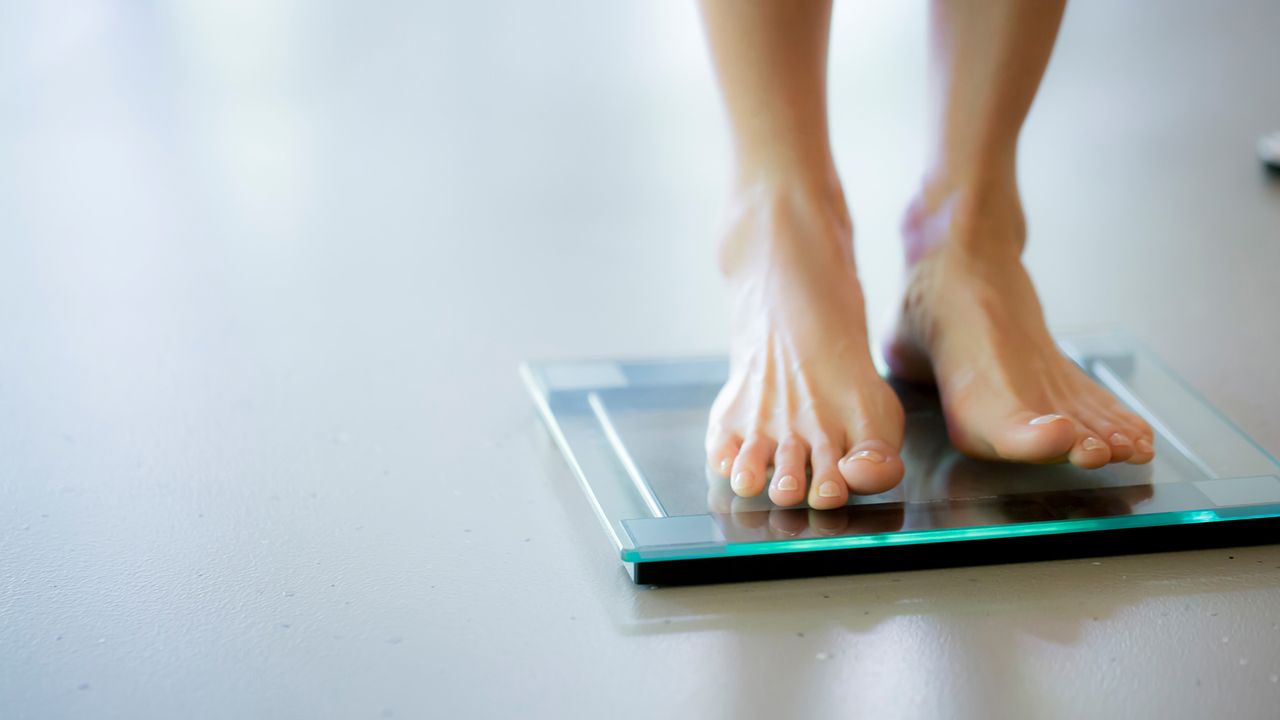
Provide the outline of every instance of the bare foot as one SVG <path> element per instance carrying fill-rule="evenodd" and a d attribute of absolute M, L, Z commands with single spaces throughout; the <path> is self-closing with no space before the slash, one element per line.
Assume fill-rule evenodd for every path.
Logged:
<path fill-rule="evenodd" d="M 961 451 L 980 458 L 1033 462 L 1068 461 L 1083 468 L 1096 468 L 1111 462 L 1149 462 L 1153 453 L 1151 428 L 1060 353 L 1045 325 L 1034 287 L 1020 260 L 1026 228 L 1015 188 L 979 200 L 956 195 L 932 200 L 924 193 L 908 212 L 904 227 L 909 267 L 907 287 L 896 333 L 885 352 L 894 373 L 915 381 L 937 382 L 952 442 Z"/>
<path fill-rule="evenodd" d="M 845 505 L 849 493 L 874 494 L 899 484 L 904 470 L 899 454 L 903 429 L 903 411 L 893 391 L 877 373 L 869 354 L 862 294 L 854 267 L 851 224 L 838 182 L 833 181 L 814 191 L 801 184 L 756 184 L 739 191 L 720 250 L 721 266 L 732 299 L 730 376 L 712 407 L 706 443 L 710 468 L 730 478 L 733 491 L 744 498 L 760 494 L 768 484 L 769 497 L 778 505 L 797 505 L 807 497 L 810 507 L 824 509 Z"/>

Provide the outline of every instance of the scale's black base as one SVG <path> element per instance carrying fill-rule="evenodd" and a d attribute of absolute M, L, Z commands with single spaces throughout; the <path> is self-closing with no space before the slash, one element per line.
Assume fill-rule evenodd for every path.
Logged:
<path fill-rule="evenodd" d="M 675 585 L 999 563 L 1280 542 L 1280 464 L 1194 394 L 1162 364 L 1122 334 L 1059 337 L 1062 348 L 1088 375 L 1148 421 L 1154 431 L 1155 458 L 1147 465 L 1113 464 L 1094 471 L 1065 465 L 1023 465 L 985 462 L 965 457 L 951 446 L 935 390 L 894 382 L 906 416 L 903 457 L 907 475 L 898 487 L 875 496 L 851 497 L 846 507 L 820 511 L 776 507 L 765 497 L 737 498 L 726 479 L 708 474 L 703 443 L 709 409 L 729 370 L 724 359 L 545 363 L 524 366 L 525 380 L 548 426 L 634 581 L 645 584 Z"/>
<path fill-rule="evenodd" d="M 1006 537 L 956 542 L 791 553 L 635 563 L 625 565 L 635 583 L 658 586 L 694 585 L 986 565 L 1272 544 L 1280 541 L 1280 517 L 1197 524 L 1193 526 L 1156 526 L 1053 535 Z"/>

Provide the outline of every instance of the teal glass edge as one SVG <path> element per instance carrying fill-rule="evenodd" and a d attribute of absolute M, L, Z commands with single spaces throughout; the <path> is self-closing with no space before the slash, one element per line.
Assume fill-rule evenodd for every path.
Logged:
<path fill-rule="evenodd" d="M 1025 536 L 1036 536 L 1143 527 L 1177 525 L 1280 517 L 1280 504 L 1214 510 L 1206 509 L 1138 515 L 1035 522 L 1013 524 L 896 532 L 823 538 L 731 543 L 712 548 L 704 546 L 682 553 L 670 546 L 664 547 L 661 557 L 651 557 L 641 549 L 623 549 L 620 554 L 623 562 L 670 561 L 732 556 L 808 552 L 894 545 L 912 545 Z"/>

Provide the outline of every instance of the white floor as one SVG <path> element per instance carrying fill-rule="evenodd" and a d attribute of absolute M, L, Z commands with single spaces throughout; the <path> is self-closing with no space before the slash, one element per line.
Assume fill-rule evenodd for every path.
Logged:
<path fill-rule="evenodd" d="M 0 11 L 0 602 L 0 714 L 6 718 L 273 717 L 805 717 L 1274 717 L 1280 704 L 1280 546 L 671 590 L 635 589 L 627 579 L 517 380 L 521 358 L 719 353 L 726 338 L 711 249 L 729 156 L 693 6 L 684 2 L 397 3 L 301 2 L 147 4 L 63 1 L 10 3 Z M 1258 0 L 1227 3 L 1080 0 L 1069 9 L 1061 43 L 1025 136 L 1022 169 L 1033 236 L 1028 258 L 1055 326 L 1125 326 L 1270 451 L 1279 452 L 1280 183 L 1266 178 L 1252 152 L 1257 136 L 1280 126 L 1280 4 Z M 924 4 L 879 0 L 838 5 L 831 73 L 834 138 L 858 226 L 859 258 L 877 328 L 892 305 L 897 276 L 896 220 L 921 163 Z"/>

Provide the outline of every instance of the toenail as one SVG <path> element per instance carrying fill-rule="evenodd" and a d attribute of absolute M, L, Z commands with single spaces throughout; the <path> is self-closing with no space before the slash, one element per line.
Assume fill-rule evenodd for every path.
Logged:
<path fill-rule="evenodd" d="M 1153 450 L 1153 446 L 1150 440 L 1145 437 L 1140 437 L 1136 442 L 1136 448 L 1143 453 L 1151 453 Z"/>
<path fill-rule="evenodd" d="M 736 474 L 731 481 L 731 485 L 734 490 L 740 492 L 746 490 L 749 484 L 750 476 L 747 472 L 743 471 Z"/>
<path fill-rule="evenodd" d="M 1102 441 L 1089 435 L 1081 444 L 1082 449 L 1086 451 L 1091 451 L 1105 448 L 1106 446 Z"/>
<path fill-rule="evenodd" d="M 718 465 L 719 471 L 721 475 L 727 475 L 729 471 L 731 463 L 729 458 L 726 457 L 721 459 Z"/>
<path fill-rule="evenodd" d="M 836 497 L 840 494 L 839 485 L 834 481 L 828 480 L 819 487 L 818 495 L 825 498 Z"/>
<path fill-rule="evenodd" d="M 1039 425 L 1051 423 L 1060 420 L 1067 419 L 1063 415 L 1054 413 L 1040 416 L 1030 420 L 1028 424 L 1033 425 Z"/>
<path fill-rule="evenodd" d="M 849 458 L 850 461 L 857 460 L 867 461 L 875 463 L 881 463 L 885 462 L 886 458 L 884 454 L 874 450 L 863 450 L 855 453 Z"/>
<path fill-rule="evenodd" d="M 1130 439 L 1122 433 L 1116 432 L 1111 435 L 1109 439 L 1112 445 L 1125 446 L 1132 444 Z"/>
<path fill-rule="evenodd" d="M 783 491 L 793 491 L 799 489 L 799 483 L 796 478 L 790 475 L 786 475 L 777 480 L 776 485 L 776 489 Z"/>

